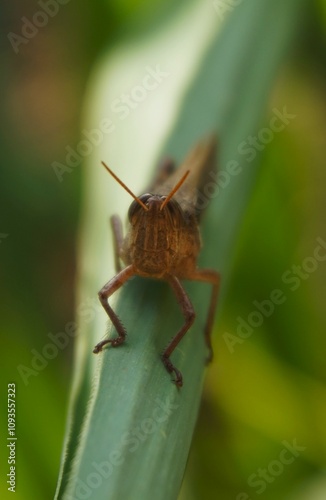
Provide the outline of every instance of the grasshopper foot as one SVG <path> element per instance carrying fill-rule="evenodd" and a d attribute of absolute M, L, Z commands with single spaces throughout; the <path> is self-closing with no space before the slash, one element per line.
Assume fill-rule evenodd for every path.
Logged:
<path fill-rule="evenodd" d="M 181 373 L 173 364 L 169 358 L 162 355 L 162 361 L 166 369 L 169 373 L 174 373 L 176 378 L 172 381 L 176 384 L 177 387 L 181 388 L 183 385 L 183 378 Z"/>

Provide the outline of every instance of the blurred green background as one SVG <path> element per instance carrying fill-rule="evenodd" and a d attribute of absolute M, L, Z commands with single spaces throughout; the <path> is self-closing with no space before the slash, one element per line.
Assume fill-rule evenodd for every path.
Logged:
<path fill-rule="evenodd" d="M 267 124 L 274 106 L 281 110 L 285 103 L 296 119 L 265 148 L 260 157 L 261 170 L 239 237 L 232 280 L 228 287 L 214 341 L 216 357 L 214 364 L 208 369 L 202 406 L 182 492 L 183 498 L 227 499 L 282 498 L 312 500 L 326 498 L 325 456 L 326 444 L 325 331 L 326 263 L 322 262 L 292 291 L 282 280 L 283 273 L 313 255 L 318 237 L 326 241 L 325 217 L 326 87 L 325 62 L 326 5 L 324 1 L 311 2 L 309 14 L 293 49 L 275 82 L 266 113 Z M 40 7 L 38 3 L 19 1 L 2 7 L 1 81 L 1 220 L 0 233 L 3 345 L 1 350 L 2 406 L 6 407 L 6 387 L 8 382 L 17 382 L 17 499 L 52 498 L 55 489 L 63 440 L 72 366 L 73 340 L 43 368 L 28 375 L 24 382 L 17 369 L 20 364 L 30 368 L 34 350 L 40 353 L 48 341 L 48 333 L 57 334 L 74 318 L 74 294 L 79 216 L 81 208 L 83 170 L 81 165 L 59 182 L 51 165 L 52 161 L 64 162 L 66 145 L 74 147 L 79 140 L 84 96 L 92 69 L 101 54 L 123 39 L 133 39 L 165 22 L 185 1 L 142 0 L 69 2 L 60 6 L 57 14 L 26 43 L 19 44 L 17 54 L 8 37 L 9 32 L 20 33 L 23 15 L 30 19 Z M 225 341 L 225 333 L 236 334 L 239 316 L 245 320 L 255 309 L 252 301 L 265 301 L 276 288 L 283 289 L 286 299 L 244 342 L 236 344 L 232 353 Z M 292 443 L 294 439 L 303 449 L 295 460 L 279 469 L 275 463 L 284 449 L 283 440 Z M 263 491 L 259 495 L 259 487 L 248 484 L 248 478 L 259 477 L 259 469 L 268 469 L 269 478 L 259 483 Z M 0 451 L 1 471 L 7 470 L 7 451 L 4 441 Z M 1 414 L 1 436 L 6 434 L 6 411 Z M 7 498 L 6 487 L 2 471 L 0 498 Z"/>

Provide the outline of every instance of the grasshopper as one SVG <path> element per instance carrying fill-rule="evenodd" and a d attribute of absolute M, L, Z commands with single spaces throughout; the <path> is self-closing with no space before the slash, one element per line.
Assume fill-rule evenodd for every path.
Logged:
<path fill-rule="evenodd" d="M 163 363 L 168 372 L 175 375 L 174 383 L 180 388 L 183 384 L 183 376 L 171 361 L 170 356 L 195 320 L 195 310 L 180 280 L 194 280 L 212 284 L 212 291 L 204 333 L 205 341 L 209 351 L 208 362 L 212 359 L 211 333 L 218 295 L 220 274 L 212 269 L 198 269 L 197 260 L 201 247 L 201 241 L 199 227 L 200 213 L 197 207 L 198 194 L 208 180 L 208 173 L 214 171 L 216 150 L 216 141 L 213 136 L 206 140 L 198 143 L 178 169 L 172 160 L 165 160 L 160 167 L 153 183 L 146 193 L 138 197 L 102 162 L 108 171 L 134 199 L 128 211 L 129 227 L 127 235 L 123 238 L 121 219 L 116 214 L 110 218 L 114 239 L 115 264 L 117 273 L 99 292 L 99 299 L 118 333 L 117 337 L 104 339 L 96 345 L 93 352 L 98 354 L 106 344 L 116 347 L 124 343 L 126 338 L 126 329 L 108 302 L 109 297 L 115 292 L 128 280 L 135 275 L 163 280 L 169 283 L 181 308 L 185 321 L 183 325 L 169 343 L 161 355 Z M 126 266 L 121 270 L 121 260 Z"/>

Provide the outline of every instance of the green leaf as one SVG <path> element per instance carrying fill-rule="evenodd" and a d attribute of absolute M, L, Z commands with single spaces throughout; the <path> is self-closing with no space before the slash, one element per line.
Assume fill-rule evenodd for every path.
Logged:
<path fill-rule="evenodd" d="M 196 322 L 172 355 L 173 361 L 183 374 L 184 388 L 178 390 L 160 361 L 159 354 L 181 325 L 183 319 L 172 292 L 165 283 L 136 278 L 127 283 L 111 302 L 128 331 L 127 343 L 116 349 L 108 348 L 96 357 L 91 349 L 105 334 L 107 318 L 97 301 L 96 292 L 114 275 L 112 242 L 108 233 L 107 217 L 113 213 L 125 215 L 130 199 L 100 167 L 100 160 L 105 160 L 134 191 L 139 192 L 145 187 L 159 158 L 167 154 L 181 161 L 193 144 L 208 133 L 217 131 L 220 145 L 219 160 L 221 174 L 203 221 L 203 248 L 199 265 L 221 270 L 224 290 L 227 285 L 232 265 L 232 257 L 242 219 L 258 170 L 257 162 L 248 160 L 250 154 L 243 152 L 248 136 L 257 134 L 277 69 L 301 21 L 307 3 L 303 0 L 253 0 L 239 2 L 221 28 L 216 3 L 204 4 L 197 2 L 150 37 L 118 47 L 101 61 L 91 83 L 86 115 L 86 131 L 99 130 L 103 119 L 111 119 L 111 133 L 103 132 L 103 140 L 95 149 L 87 162 L 85 176 L 86 193 L 82 227 L 78 312 L 80 326 L 76 349 L 74 381 L 63 461 L 56 498 L 133 499 L 175 499 L 179 491 L 187 459 L 201 396 L 204 372 L 205 348 L 202 331 L 207 311 L 210 289 L 205 283 L 185 285 L 197 313 Z M 158 64 L 164 73 L 157 87 L 140 100 L 144 79 Z M 127 92 L 133 97 L 132 106 L 127 104 L 128 114 L 117 110 Z M 109 325 L 109 335 L 115 335 L 114 329 Z M 278 116 L 287 112 L 279 109 Z"/>

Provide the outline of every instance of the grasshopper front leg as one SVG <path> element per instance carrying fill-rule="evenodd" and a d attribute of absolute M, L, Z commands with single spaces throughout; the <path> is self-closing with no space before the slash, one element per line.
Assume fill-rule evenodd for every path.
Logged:
<path fill-rule="evenodd" d="M 177 278 L 171 274 L 165 277 L 171 286 L 175 294 L 185 319 L 185 323 L 172 339 L 162 354 L 162 360 L 165 367 L 169 373 L 174 373 L 176 377 L 174 381 L 177 387 L 182 387 L 183 383 L 182 373 L 174 366 L 170 359 L 172 353 L 195 320 L 195 312 L 191 302 L 186 292 Z"/>
<path fill-rule="evenodd" d="M 121 271 L 104 286 L 100 291 L 98 295 L 101 303 L 108 315 L 116 329 L 118 334 L 118 337 L 111 339 L 106 339 L 98 343 L 93 349 L 93 353 L 97 353 L 101 351 L 104 345 L 111 343 L 112 347 L 120 346 L 125 340 L 126 335 L 126 331 L 121 321 L 113 310 L 110 306 L 108 302 L 108 298 L 124 284 L 129 278 L 135 274 L 133 265 L 130 265 Z"/>
<path fill-rule="evenodd" d="M 170 284 L 174 292 L 181 307 L 185 320 L 184 324 L 167 346 L 162 355 L 162 360 L 168 372 L 175 374 L 176 378 L 174 382 L 180 388 L 183 384 L 182 373 L 174 366 L 170 359 L 170 356 L 193 323 L 195 318 L 195 312 L 188 296 L 177 277 L 171 275 L 165 278 Z M 212 284 L 212 293 L 204 331 L 205 341 L 209 351 L 207 362 L 211 361 L 213 357 L 213 351 L 211 343 L 211 335 L 218 296 L 220 278 L 220 274 L 214 270 L 208 269 L 196 269 L 186 277 L 186 279 L 200 281 Z"/>

